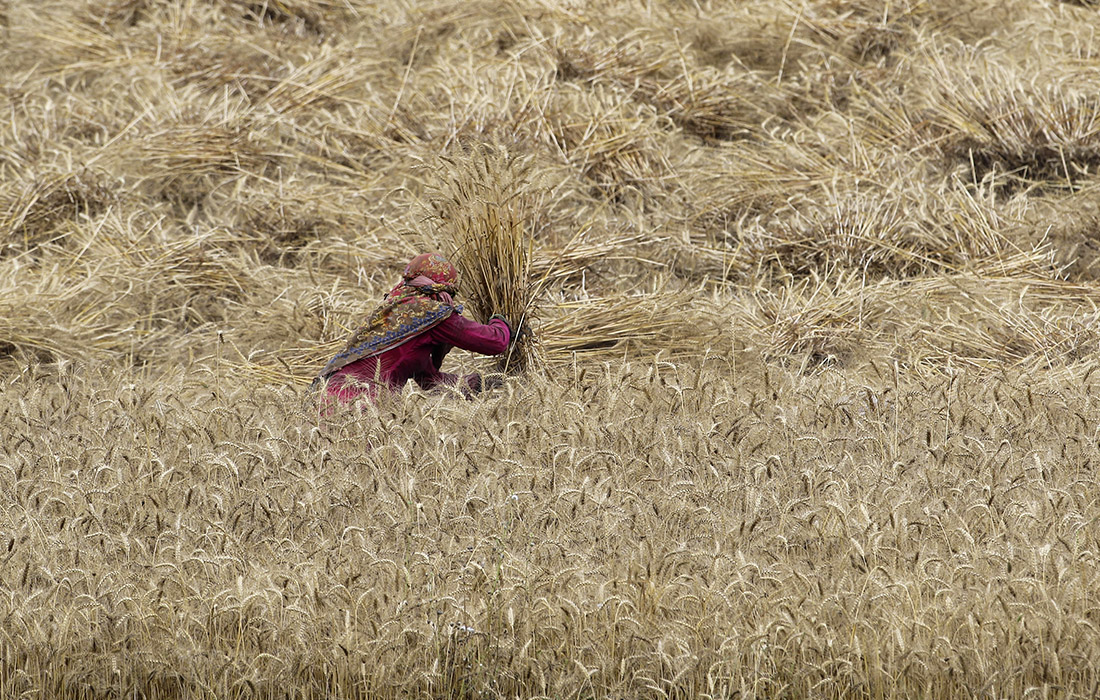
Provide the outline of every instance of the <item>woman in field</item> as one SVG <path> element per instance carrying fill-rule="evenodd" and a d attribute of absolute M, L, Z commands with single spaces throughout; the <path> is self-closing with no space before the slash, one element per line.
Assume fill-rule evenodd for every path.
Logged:
<path fill-rule="evenodd" d="M 444 386 L 458 386 L 467 397 L 482 390 L 482 380 L 479 374 L 460 376 L 439 371 L 444 358 L 453 346 L 489 356 L 504 353 L 511 339 L 511 329 L 503 316 L 493 315 L 486 326 L 461 317 L 462 306 L 455 303 L 453 296 L 457 293 L 458 274 L 456 268 L 439 253 L 426 253 L 417 256 L 408 264 L 399 283 L 386 295 L 382 304 L 372 312 L 366 323 L 351 335 L 345 348 L 330 360 L 314 382 L 314 387 L 324 383 L 327 397 L 343 403 L 351 402 L 365 396 L 373 400 L 380 387 L 398 391 L 412 378 L 423 390 Z"/>

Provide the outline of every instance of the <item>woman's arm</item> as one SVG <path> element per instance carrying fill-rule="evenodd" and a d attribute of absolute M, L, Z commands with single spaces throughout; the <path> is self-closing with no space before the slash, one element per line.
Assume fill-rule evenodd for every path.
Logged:
<path fill-rule="evenodd" d="M 502 354 L 507 348 L 510 340 L 510 333 L 507 325 L 503 320 L 495 319 L 484 325 L 465 318 L 455 312 L 432 331 L 435 340 L 473 352 L 488 355 Z"/>

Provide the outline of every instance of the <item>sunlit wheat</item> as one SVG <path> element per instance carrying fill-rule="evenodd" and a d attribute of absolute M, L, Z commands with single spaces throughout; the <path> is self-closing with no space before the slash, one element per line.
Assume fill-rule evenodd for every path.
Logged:
<path fill-rule="evenodd" d="M 974 0 L 809 0 L 805 2 L 368 2 L 364 0 L 12 0 L 0 9 L 0 698 L 1007 698 L 1095 698 L 1100 669 L 1099 400 L 1098 88 L 1095 3 Z M 390 287 L 409 257 L 430 247 L 451 255 L 465 273 L 459 297 L 476 320 L 501 311 L 532 332 L 508 359 L 505 385 L 469 401 L 406 387 L 356 411 L 323 412 L 302 388 Z M 443 369 L 485 371 L 496 361 L 454 351 Z"/>

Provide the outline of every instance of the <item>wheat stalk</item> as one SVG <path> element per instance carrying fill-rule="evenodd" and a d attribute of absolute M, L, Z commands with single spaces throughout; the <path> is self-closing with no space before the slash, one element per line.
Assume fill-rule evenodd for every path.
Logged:
<path fill-rule="evenodd" d="M 492 314 L 502 314 L 508 319 L 518 340 L 512 344 L 499 363 L 502 371 L 521 371 L 540 364 L 537 338 L 530 331 L 538 312 L 537 297 L 544 280 L 534 279 L 531 273 L 533 239 L 529 229 L 538 204 L 538 194 L 532 182 L 533 166 L 531 159 L 510 155 L 505 151 L 485 147 L 461 159 L 443 158 L 435 170 L 436 185 L 430 196 L 432 218 L 448 255 L 462 274 L 462 291 L 475 317 L 484 321 Z"/>

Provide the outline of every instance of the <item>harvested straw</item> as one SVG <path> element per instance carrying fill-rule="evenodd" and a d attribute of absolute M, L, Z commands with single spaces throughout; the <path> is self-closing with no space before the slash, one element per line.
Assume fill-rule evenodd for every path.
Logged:
<path fill-rule="evenodd" d="M 929 136 L 946 158 L 968 170 L 971 179 L 976 182 L 989 177 L 1015 191 L 1035 184 L 1048 189 L 1074 189 L 1078 179 L 1087 178 L 1100 164 L 1100 100 L 1095 95 L 1096 87 L 1089 73 L 1082 76 L 1077 70 L 1040 71 L 1041 81 L 1032 74 L 1023 79 L 1014 56 L 959 47 L 949 52 L 938 50 L 927 59 L 931 66 L 926 97 Z"/>
<path fill-rule="evenodd" d="M 688 134 L 705 139 L 734 140 L 749 138 L 769 116 L 785 111 L 785 89 L 766 83 L 753 73 L 736 74 L 709 66 L 691 65 L 681 46 L 654 48 L 651 34 L 641 30 L 620 38 L 612 43 L 601 45 L 595 42 L 563 39 L 554 47 L 558 75 L 567 80 L 574 80 L 592 86 L 605 85 L 618 90 L 630 90 L 639 101 L 649 105 Z"/>
<path fill-rule="evenodd" d="M 652 351 L 676 354 L 683 352 L 695 353 L 710 345 L 716 334 L 705 313 L 692 308 L 692 322 L 685 323 L 686 312 L 692 305 L 692 294 L 680 292 L 667 292 L 646 295 L 603 297 L 559 302 L 553 309 L 554 316 L 539 327 L 548 363 L 567 362 L 579 353 L 590 357 L 603 353 L 620 353 L 619 348 L 625 343 Z"/>
<path fill-rule="evenodd" d="M 443 158 L 432 169 L 436 178 L 429 197 L 433 220 L 446 253 L 462 274 L 462 292 L 474 316 L 484 321 L 492 314 L 502 314 L 507 318 L 517 339 L 500 361 L 501 371 L 521 371 L 541 362 L 537 340 L 530 332 L 530 323 L 535 314 L 535 299 L 543 283 L 531 277 L 532 239 L 528 232 L 530 219 L 537 207 L 538 197 L 532 182 L 532 161 L 486 146 L 463 160 Z"/>
<path fill-rule="evenodd" d="M 10 253 L 32 250 L 50 238 L 61 223 L 83 216 L 94 216 L 108 207 L 117 197 L 98 175 L 86 172 L 57 174 L 28 184 L 13 191 L 0 191 L 0 253 L 0 257 Z"/>

